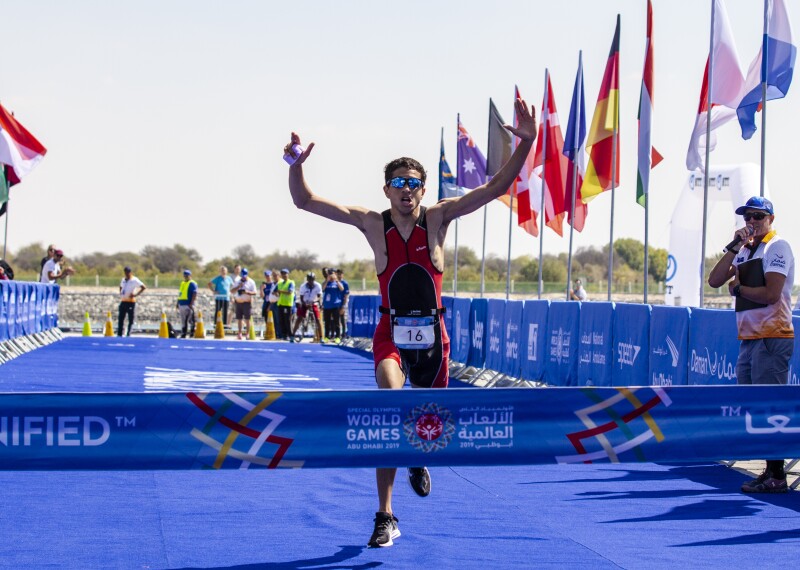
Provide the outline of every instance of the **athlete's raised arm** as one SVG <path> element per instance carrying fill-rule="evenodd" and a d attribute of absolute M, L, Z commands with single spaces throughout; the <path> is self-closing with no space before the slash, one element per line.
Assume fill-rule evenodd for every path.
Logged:
<path fill-rule="evenodd" d="M 352 225 L 365 232 L 366 220 L 370 215 L 378 215 L 363 207 L 343 206 L 332 201 L 318 196 L 312 192 L 304 178 L 302 165 L 308 158 L 314 147 L 313 141 L 299 156 L 292 148 L 296 145 L 300 145 L 300 137 L 292 131 L 290 141 L 284 148 L 284 153 L 296 159 L 289 169 L 289 188 L 294 203 L 297 208 L 313 213 L 332 220 Z"/>

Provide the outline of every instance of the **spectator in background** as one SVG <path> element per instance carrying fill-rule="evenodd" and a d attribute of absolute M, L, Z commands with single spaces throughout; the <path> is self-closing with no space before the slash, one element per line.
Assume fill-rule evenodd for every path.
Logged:
<path fill-rule="evenodd" d="M 40 271 L 44 268 L 44 266 L 48 261 L 54 257 L 54 253 L 57 248 L 54 244 L 50 244 L 47 249 L 46 256 L 41 260 Z"/>
<path fill-rule="evenodd" d="M 294 336 L 299 328 L 302 321 L 306 316 L 308 310 L 312 311 L 315 319 L 316 327 L 315 343 L 322 339 L 322 325 L 320 316 L 319 305 L 322 294 L 322 288 L 320 284 L 315 281 L 315 273 L 309 272 L 305 283 L 300 286 L 298 291 L 300 298 L 300 307 L 298 308 L 294 328 L 290 337 L 290 342 L 295 342 Z"/>
<path fill-rule="evenodd" d="M 208 288 L 215 293 L 215 311 L 214 313 L 216 321 L 216 315 L 221 312 L 223 324 L 227 325 L 229 321 L 228 317 L 230 297 L 230 291 L 233 286 L 233 280 L 228 274 L 227 266 L 220 266 L 220 273 L 208 283 Z"/>
<path fill-rule="evenodd" d="M 341 338 L 346 338 L 348 333 L 347 329 L 348 311 L 350 291 L 348 282 L 343 277 L 343 270 L 337 267 L 336 272 L 338 281 L 343 285 L 343 303 L 339 310 L 340 328 Z"/>
<path fill-rule="evenodd" d="M 128 321 L 127 332 L 126 336 L 130 336 L 135 316 L 136 297 L 145 291 L 146 287 L 143 282 L 133 275 L 131 267 L 126 266 L 124 269 L 124 276 L 120 284 L 120 301 L 118 313 L 118 327 L 117 336 L 122 338 L 124 320 L 127 315 Z"/>
<path fill-rule="evenodd" d="M 289 339 L 292 332 L 291 325 L 291 316 L 294 305 L 295 289 L 295 284 L 293 280 L 289 279 L 289 272 L 288 267 L 280 270 L 280 280 L 277 284 L 278 298 L 277 304 L 279 309 L 279 314 L 280 328 L 282 336 L 278 338 Z"/>
<path fill-rule="evenodd" d="M 231 291 L 237 286 L 241 278 L 241 269 L 242 269 L 240 264 L 235 264 L 233 270 L 232 280 Z M 231 305 L 229 308 L 228 318 L 227 318 L 226 322 L 231 322 L 233 318 L 234 307 Z"/>
<path fill-rule="evenodd" d="M 0 280 L 14 280 L 14 271 L 12 267 L 8 263 L 6 260 L 0 259 Z"/>
<path fill-rule="evenodd" d="M 181 338 L 186 338 L 188 328 L 190 337 L 194 337 L 195 327 L 195 305 L 197 294 L 197 283 L 191 279 L 192 272 L 186 268 L 183 273 L 183 282 L 180 284 L 177 305 L 181 320 L 182 330 Z"/>
<path fill-rule="evenodd" d="M 254 281 L 248 277 L 248 270 L 242 267 L 239 280 L 233 287 L 231 292 L 235 294 L 234 298 L 235 306 L 235 314 L 237 321 L 238 328 L 237 339 L 242 341 L 244 331 L 245 336 L 249 333 L 249 329 L 252 312 L 252 300 L 256 293 L 256 286 Z"/>
<path fill-rule="evenodd" d="M 0 280 L 9 280 L 8 276 L 6 275 L 5 270 L 1 265 L 0 268 Z"/>
<path fill-rule="evenodd" d="M 325 342 L 329 341 L 340 342 L 341 338 L 340 319 L 340 310 L 343 302 L 344 294 L 344 287 L 338 279 L 336 272 L 333 268 L 329 268 L 326 277 L 326 281 L 322 292 L 323 296 L 323 300 L 322 304 L 325 329 Z"/>
<path fill-rule="evenodd" d="M 277 286 L 279 278 L 279 273 L 277 269 L 273 269 L 271 272 L 272 286 L 268 298 L 269 302 L 269 306 L 268 310 L 272 313 L 273 322 L 275 329 L 276 338 L 279 339 L 283 338 L 280 320 L 279 308 L 278 304 L 279 298 Z"/>
<path fill-rule="evenodd" d="M 61 265 L 64 255 L 63 251 L 59 249 L 56 249 L 52 258 L 45 263 L 42 269 L 40 281 L 42 283 L 55 284 L 59 280 L 75 273 L 70 265 L 62 270 Z"/>
<path fill-rule="evenodd" d="M 587 301 L 587 293 L 583 287 L 580 279 L 576 279 L 573 283 L 573 289 L 570 290 L 570 299 L 580 301 Z"/>
<path fill-rule="evenodd" d="M 272 272 L 268 269 L 264 271 L 264 281 L 262 281 L 259 291 L 259 296 L 262 300 L 261 314 L 266 324 L 268 317 L 269 307 L 270 303 L 269 298 L 273 285 L 271 277 Z"/>

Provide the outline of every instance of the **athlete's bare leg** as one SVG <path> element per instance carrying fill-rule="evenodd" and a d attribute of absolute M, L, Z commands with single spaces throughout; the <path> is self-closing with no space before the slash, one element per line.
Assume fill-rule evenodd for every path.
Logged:
<path fill-rule="evenodd" d="M 405 382 L 405 377 L 401 369 L 395 360 L 388 358 L 381 361 L 376 368 L 376 380 L 379 389 L 401 389 Z M 382 512 L 393 513 L 391 503 L 393 486 L 396 473 L 396 468 L 376 468 L 376 477 L 378 493 L 379 505 L 378 511 Z"/>

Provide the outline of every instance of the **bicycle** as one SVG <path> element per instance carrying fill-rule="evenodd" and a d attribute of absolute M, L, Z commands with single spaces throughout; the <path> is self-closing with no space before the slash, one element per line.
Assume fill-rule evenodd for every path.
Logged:
<path fill-rule="evenodd" d="M 305 315 L 300 322 L 294 335 L 295 342 L 301 342 L 306 336 L 310 336 L 313 338 L 317 338 L 321 336 L 321 331 L 317 331 L 317 324 L 313 308 L 313 304 L 307 304 Z M 293 313 L 291 321 L 292 330 L 293 330 L 297 321 L 297 313 Z"/>

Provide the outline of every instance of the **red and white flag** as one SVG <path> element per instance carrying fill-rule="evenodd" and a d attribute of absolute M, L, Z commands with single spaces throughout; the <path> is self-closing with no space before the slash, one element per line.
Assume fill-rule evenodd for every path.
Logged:
<path fill-rule="evenodd" d="M 530 180 L 533 170 L 534 157 L 532 152 L 529 153 L 515 182 L 515 194 L 517 198 L 517 209 L 518 225 L 531 235 L 535 237 L 538 236 L 537 213 L 536 205 L 531 203 Z M 515 99 L 522 99 L 519 90 L 515 85 Z M 518 128 L 518 119 L 515 114 L 514 122 L 514 126 Z"/>
<path fill-rule="evenodd" d="M 9 165 L 8 173 L 9 183 L 14 184 L 22 180 L 41 160 L 47 152 L 44 146 L 14 118 L 15 117 L 0 104 L 0 163 Z"/>
<path fill-rule="evenodd" d="M 545 224 L 563 237 L 562 225 L 566 210 L 565 201 L 566 178 L 568 165 L 568 160 L 562 153 L 564 142 L 551 83 L 548 75 L 547 84 L 547 104 L 542 105 L 541 119 L 537 141 L 534 163 L 534 186 L 538 201 L 533 205 L 537 210 L 541 202 L 542 191 L 544 192 Z M 546 148 L 542 145 L 546 129 Z M 545 172 L 542 180 L 542 171 Z"/>

